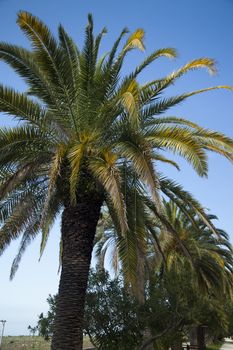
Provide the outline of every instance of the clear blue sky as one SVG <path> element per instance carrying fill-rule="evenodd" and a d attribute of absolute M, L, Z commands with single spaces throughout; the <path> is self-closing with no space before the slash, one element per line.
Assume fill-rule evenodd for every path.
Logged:
<path fill-rule="evenodd" d="M 171 46 L 177 48 L 179 52 L 179 58 L 175 61 L 166 61 L 162 59 L 155 64 L 142 75 L 142 81 L 160 77 L 172 71 L 191 59 L 206 56 L 215 58 L 218 63 L 218 74 L 212 78 L 204 71 L 190 74 L 181 79 L 171 92 L 178 92 L 189 91 L 198 88 L 221 84 L 228 84 L 233 85 L 233 0 L 148 0 L 143 2 L 136 0 L 107 0 L 42 0 L 38 1 L 26 0 L 0 0 L 0 40 L 27 46 L 28 42 L 15 23 L 16 15 L 19 10 L 27 10 L 43 19 L 55 33 L 57 25 L 61 22 L 78 43 L 82 43 L 84 27 L 86 23 L 87 13 L 92 11 L 98 32 L 104 26 L 108 27 L 109 32 L 104 40 L 103 51 L 107 50 L 122 28 L 126 25 L 131 31 L 141 26 L 146 32 L 146 53 L 150 53 L 155 48 Z M 17 249 L 17 242 L 13 244 L 0 259 L 0 319 L 7 319 L 6 334 L 26 334 L 28 324 L 35 324 L 37 315 L 47 308 L 45 301 L 49 293 L 53 294 L 57 291 L 58 283 L 58 240 L 60 227 L 59 221 L 52 230 L 47 249 L 40 263 L 38 263 L 39 251 L 39 238 L 30 246 L 24 257 L 19 270 L 13 282 L 9 282 L 9 274 L 10 266 Z M 233 241 L 233 166 L 226 160 L 216 155 L 211 154 L 209 158 L 209 179 L 200 179 L 189 166 L 182 161 L 182 169 L 180 173 L 168 167 L 163 167 L 164 172 L 183 184 L 185 188 L 193 192 L 202 203 L 220 218 L 218 226 L 226 230 Z M 216 91 L 194 97 L 177 108 L 169 114 L 188 118 L 206 127 L 219 130 L 233 137 L 233 94 L 226 91 Z M 19 78 L 4 64 L 0 62 L 0 82 L 14 87 L 20 90 L 24 90 L 25 86 Z M 144 58 L 145 53 L 139 53 L 131 55 L 126 64 L 125 71 L 132 67 L 140 60 Z M 10 118 L 0 115 L 0 126 L 6 126 L 11 124 Z"/>

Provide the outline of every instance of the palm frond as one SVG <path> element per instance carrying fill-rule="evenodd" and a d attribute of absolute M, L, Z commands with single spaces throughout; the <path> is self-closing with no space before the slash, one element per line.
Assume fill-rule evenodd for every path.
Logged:
<path fill-rule="evenodd" d="M 191 163 L 194 168 L 200 176 L 206 176 L 208 168 L 207 163 L 206 155 L 200 143 L 196 141 L 194 135 L 189 129 L 185 128 L 173 127 L 171 128 L 158 125 L 153 128 L 146 133 L 145 138 L 150 142 L 154 143 L 154 148 L 163 148 L 171 151 L 182 156 L 187 159 L 187 161 Z"/>
<path fill-rule="evenodd" d="M 134 80 L 132 80 L 125 91 L 121 94 L 120 99 L 121 100 L 124 107 L 128 113 L 129 115 L 129 119 L 130 123 L 133 127 L 137 129 L 139 126 L 139 91 L 137 82 Z"/>
<path fill-rule="evenodd" d="M 15 117 L 19 120 L 23 120 L 31 124 L 42 128 L 45 122 L 46 113 L 44 109 L 39 104 L 34 101 L 29 99 L 24 93 L 17 92 L 12 89 L 4 87 L 0 84 L 0 111 L 5 113 L 11 116 L 13 115 Z"/>
<path fill-rule="evenodd" d="M 77 187 L 81 163 L 83 159 L 85 151 L 85 147 L 86 147 L 85 143 L 79 143 L 74 146 L 71 149 L 68 154 L 68 157 L 70 161 L 70 166 L 71 170 L 70 175 L 70 193 L 71 201 L 74 205 L 76 202 L 76 197 Z"/>
<path fill-rule="evenodd" d="M 2 180 L 2 184 L 0 186 L 0 196 L 1 200 L 7 196 L 11 192 L 20 185 L 22 181 L 24 182 L 34 169 L 34 164 L 30 164 L 30 163 L 22 166 L 18 169 L 11 175 L 4 178 L 4 180 L 0 179 Z"/>
<path fill-rule="evenodd" d="M 136 68 L 133 74 L 133 77 L 135 77 L 140 73 L 149 65 L 154 61 L 160 57 L 166 57 L 170 59 L 174 58 L 177 56 L 177 52 L 176 51 L 174 48 L 163 48 L 158 50 L 157 50 L 150 55 L 137 67 Z"/>
<path fill-rule="evenodd" d="M 124 47 L 124 51 L 127 51 L 132 49 L 137 48 L 142 51 L 146 50 L 145 49 L 145 47 L 143 41 L 145 34 L 144 30 L 140 28 L 131 34 L 127 41 L 125 46 Z"/>
<path fill-rule="evenodd" d="M 116 161 L 115 155 L 110 155 L 107 151 L 104 155 L 104 158 L 97 158 L 91 159 L 89 163 L 89 167 L 92 172 L 97 178 L 103 186 L 108 194 L 113 204 L 115 210 L 118 216 L 122 234 L 125 235 L 128 229 L 128 225 L 127 222 L 125 205 L 124 200 L 121 189 L 121 179 L 120 174 L 115 164 L 115 159 Z"/>
<path fill-rule="evenodd" d="M 63 53 L 62 58 L 64 61 L 63 65 L 64 69 L 64 71 L 63 76 L 66 81 L 67 86 L 71 85 L 72 86 L 68 89 L 72 91 L 73 91 L 73 96 L 72 101 L 74 97 L 75 99 L 75 92 L 77 87 L 77 83 L 79 66 L 79 59 L 80 53 L 77 47 L 72 39 L 67 33 L 61 24 L 58 29 L 59 34 L 60 46 L 62 50 Z M 71 78 L 71 83 L 70 80 L 70 76 Z"/>
<path fill-rule="evenodd" d="M 150 153 L 150 149 L 148 145 L 139 143 L 135 136 L 134 142 L 133 140 L 125 141 L 118 142 L 116 146 L 120 155 L 125 157 L 127 160 L 131 161 L 135 170 L 137 174 L 145 183 L 149 185 L 151 191 L 155 201 L 157 198 L 157 191 L 159 188 L 159 183 L 152 161 L 153 157 Z"/>
<path fill-rule="evenodd" d="M 61 86 L 61 79 L 60 74 L 58 70 L 56 59 L 58 59 L 58 48 L 57 43 L 55 39 L 46 25 L 36 17 L 28 12 L 22 11 L 17 14 L 18 16 L 17 23 L 26 35 L 30 40 L 35 51 L 39 66 L 47 73 L 54 85 Z"/>
<path fill-rule="evenodd" d="M 17 254 L 13 261 L 11 268 L 10 275 L 10 279 L 11 281 L 14 277 L 18 269 L 23 255 L 27 247 L 36 236 L 40 229 L 40 223 L 38 219 L 38 217 L 35 217 L 28 226 L 23 234 Z"/>
<path fill-rule="evenodd" d="M 218 232 L 214 225 L 213 224 L 204 211 L 202 207 L 198 201 L 187 191 L 186 191 L 179 185 L 173 181 L 164 177 L 160 179 L 160 183 L 161 189 L 165 195 L 166 195 L 173 200 L 182 211 L 182 206 L 180 206 L 180 203 L 179 198 L 188 206 L 190 206 L 193 210 L 200 218 L 211 231 L 217 236 L 218 236 Z"/>
<path fill-rule="evenodd" d="M 40 227 L 42 234 L 41 242 L 40 247 L 40 260 L 42 256 L 47 243 L 50 231 L 54 224 L 56 218 L 59 214 L 62 206 L 56 192 L 51 195 L 50 200 L 48 204 L 46 204 L 47 208 L 47 209 L 46 213 L 43 213 L 43 217 L 41 221 L 40 222 Z"/>
<path fill-rule="evenodd" d="M 124 36 L 125 35 L 129 32 L 127 28 L 124 28 L 121 33 L 120 35 L 114 44 L 112 48 L 112 49 L 109 54 L 109 58 L 107 63 L 107 67 L 111 67 L 114 61 L 116 54 L 118 48 L 121 41 Z"/>

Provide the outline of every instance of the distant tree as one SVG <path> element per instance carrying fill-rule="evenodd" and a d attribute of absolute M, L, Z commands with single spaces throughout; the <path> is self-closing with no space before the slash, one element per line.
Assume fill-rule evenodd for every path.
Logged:
<path fill-rule="evenodd" d="M 33 327 L 29 325 L 28 328 L 29 332 L 31 336 L 35 336 L 35 335 L 38 331 L 38 326 Z"/>
<path fill-rule="evenodd" d="M 56 313 L 56 306 L 57 298 L 58 297 L 49 295 L 49 296 L 47 299 L 48 304 L 49 306 L 49 310 L 45 316 L 44 313 L 40 313 L 37 325 L 38 332 L 46 341 L 50 340 L 53 334 L 54 325 L 54 321 Z"/>

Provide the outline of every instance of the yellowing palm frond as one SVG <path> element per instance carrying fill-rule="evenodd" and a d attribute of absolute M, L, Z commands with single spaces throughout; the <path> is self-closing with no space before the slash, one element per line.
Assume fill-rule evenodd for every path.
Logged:
<path fill-rule="evenodd" d="M 165 88 L 174 83 L 176 79 L 177 79 L 191 70 L 195 70 L 203 68 L 206 68 L 210 74 L 214 74 L 216 71 L 215 65 L 215 61 L 213 59 L 207 58 L 199 58 L 201 59 L 196 59 L 190 62 L 189 62 L 182 67 L 176 71 L 170 74 L 164 78 L 159 80 L 155 80 L 148 83 L 143 86 L 144 89 L 152 87 L 156 88 L 157 93 L 161 91 Z"/>
<path fill-rule="evenodd" d="M 71 201 L 74 205 L 76 202 L 76 198 L 77 186 L 81 164 L 82 161 L 84 156 L 86 145 L 85 143 L 79 143 L 74 146 L 71 149 L 68 154 L 68 157 L 70 161 L 70 170 L 71 168 L 70 177 L 70 195 Z"/>
<path fill-rule="evenodd" d="M 181 155 L 189 161 L 200 176 L 207 176 L 207 163 L 206 156 L 200 144 L 195 139 L 194 135 L 187 129 L 175 127 L 172 128 L 159 126 L 147 134 L 146 139 L 150 142 L 154 142 L 155 147 L 159 147 L 167 149 L 173 152 Z"/>
<path fill-rule="evenodd" d="M 122 192 L 121 189 L 121 181 L 120 174 L 116 166 L 112 163 L 112 159 L 109 163 L 109 158 L 105 154 L 105 158 L 96 158 L 90 159 L 89 164 L 89 168 L 93 174 L 100 182 L 103 186 L 110 198 L 113 204 L 114 209 L 118 216 L 119 221 L 122 234 L 124 235 L 128 228 L 127 220 L 126 215 L 126 210 Z"/>
<path fill-rule="evenodd" d="M 159 188 L 159 183 L 152 161 L 153 157 L 150 153 L 150 148 L 145 145 L 147 144 L 137 144 L 137 140 L 131 141 L 123 141 L 116 144 L 120 156 L 124 156 L 127 160 L 131 161 L 136 172 L 139 177 L 149 186 L 153 196 L 154 200 L 157 199 L 158 194 L 156 193 Z"/>
<path fill-rule="evenodd" d="M 190 62 L 189 62 L 181 68 L 175 72 L 170 75 L 171 79 L 173 75 L 174 79 L 175 78 L 179 77 L 189 71 L 198 69 L 203 68 L 207 69 L 210 74 L 215 74 L 216 72 L 215 61 L 212 59 L 205 57 L 203 58 L 201 58 L 193 60 Z"/>
<path fill-rule="evenodd" d="M 129 38 L 127 41 L 126 46 L 125 44 L 124 50 L 128 50 L 132 49 L 137 48 L 142 51 L 146 50 L 145 49 L 145 47 L 143 41 L 145 34 L 144 30 L 142 29 L 137 29 Z"/>
<path fill-rule="evenodd" d="M 124 107 L 128 113 L 129 115 L 130 122 L 134 128 L 139 126 L 139 94 L 138 83 L 134 80 L 132 80 L 128 86 L 126 91 L 124 91 L 120 98 Z"/>

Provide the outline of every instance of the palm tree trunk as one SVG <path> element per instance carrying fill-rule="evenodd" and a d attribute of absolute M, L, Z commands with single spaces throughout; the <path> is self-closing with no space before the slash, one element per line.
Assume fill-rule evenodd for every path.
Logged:
<path fill-rule="evenodd" d="M 83 193 L 78 192 L 77 202 L 76 206 L 66 205 L 62 215 L 62 268 L 58 296 L 54 331 L 51 348 L 53 350 L 81 350 L 83 342 L 83 323 L 85 299 L 88 277 L 93 246 L 93 242 L 100 213 L 102 202 L 102 196 L 97 192 L 87 191 L 80 189 Z"/>

